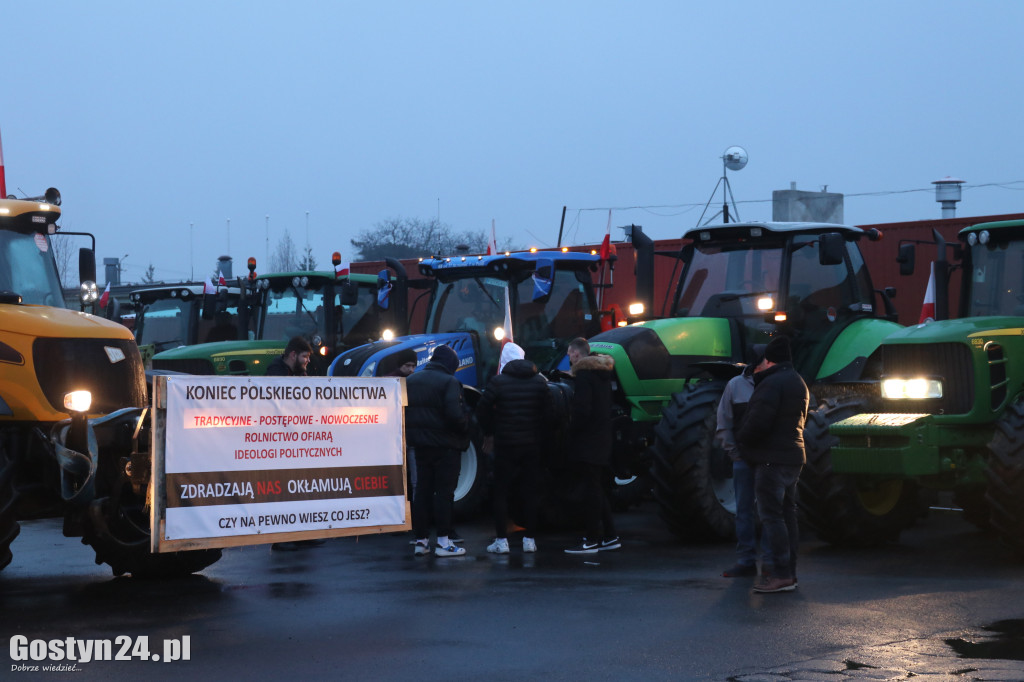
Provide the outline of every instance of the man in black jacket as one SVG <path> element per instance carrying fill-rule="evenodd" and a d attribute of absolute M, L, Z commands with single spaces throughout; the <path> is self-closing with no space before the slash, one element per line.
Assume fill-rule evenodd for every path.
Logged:
<path fill-rule="evenodd" d="M 302 336 L 297 336 L 290 339 L 282 355 L 278 357 L 267 366 L 266 376 L 307 376 L 307 368 L 312 352 L 312 347 Z"/>
<path fill-rule="evenodd" d="M 460 556 L 467 551 L 455 545 L 448 536 L 451 526 L 454 491 L 459 477 L 461 451 L 468 447 L 469 437 L 468 421 L 461 383 L 453 376 L 459 365 L 458 354 L 448 346 L 437 346 L 426 366 L 406 378 L 408 405 L 405 412 L 407 443 L 414 448 L 417 476 L 412 512 L 413 531 L 416 538 L 414 553 L 418 555 L 428 554 L 431 517 L 437 529 L 437 545 L 435 555 L 439 557 Z"/>
<path fill-rule="evenodd" d="M 621 545 L 617 535 L 604 483 L 610 472 L 612 440 L 611 408 L 614 361 L 610 355 L 590 354 L 590 346 L 586 339 L 577 338 L 570 342 L 568 353 L 574 378 L 574 387 L 571 405 L 571 422 L 568 435 L 569 450 L 568 459 L 575 471 L 583 493 L 583 509 L 586 535 L 580 544 L 564 551 L 571 554 L 592 554 L 599 551 L 619 549 Z"/>
<path fill-rule="evenodd" d="M 772 339 L 765 349 L 764 356 L 754 375 L 755 388 L 751 396 L 743 423 L 737 435 L 741 456 L 755 467 L 755 492 L 758 511 L 763 527 L 763 562 L 761 578 L 753 590 L 766 593 L 792 591 L 797 587 L 796 564 L 799 537 L 795 497 L 797 483 L 805 458 L 803 432 L 809 405 L 809 394 L 806 384 L 794 368 L 788 338 L 779 336 Z"/>
<path fill-rule="evenodd" d="M 535 364 L 525 358 L 523 348 L 511 342 L 503 346 L 501 355 L 502 367 L 499 374 L 490 379 L 477 406 L 478 421 L 484 434 L 494 438 L 494 467 L 493 504 L 496 540 L 486 548 L 488 552 L 502 554 L 509 553 L 507 535 L 509 517 L 508 502 L 510 488 L 515 487 L 515 496 L 521 507 L 524 532 L 522 543 L 524 553 L 536 552 L 535 532 L 539 514 L 539 489 L 541 477 L 541 455 L 552 402 L 546 380 L 539 372 Z"/>

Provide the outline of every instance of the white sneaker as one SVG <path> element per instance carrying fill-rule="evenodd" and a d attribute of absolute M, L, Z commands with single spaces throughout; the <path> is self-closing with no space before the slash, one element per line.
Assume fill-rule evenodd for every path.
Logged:
<path fill-rule="evenodd" d="M 523 537 L 523 553 L 535 553 L 537 550 L 537 546 L 535 541 L 533 538 Z"/>
<path fill-rule="evenodd" d="M 509 546 L 507 538 L 497 538 L 494 542 L 487 546 L 486 550 L 490 553 L 501 554 L 509 554 Z"/>
<path fill-rule="evenodd" d="M 430 550 L 429 543 L 424 543 L 416 541 L 414 548 L 414 555 L 421 556 L 429 554 Z"/>
<path fill-rule="evenodd" d="M 447 547 L 443 547 L 439 546 L 435 548 L 435 555 L 438 557 L 449 557 L 460 556 L 466 554 L 466 549 L 450 543 Z"/>

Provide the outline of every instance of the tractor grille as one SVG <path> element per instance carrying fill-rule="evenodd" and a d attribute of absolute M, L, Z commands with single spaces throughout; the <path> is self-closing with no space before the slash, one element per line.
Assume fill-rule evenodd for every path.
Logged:
<path fill-rule="evenodd" d="M 903 413 L 962 414 L 970 411 L 974 404 L 974 377 L 971 351 L 966 345 L 958 343 L 938 343 L 914 345 L 881 345 L 883 376 L 926 376 L 941 377 L 943 381 L 943 398 L 936 400 L 913 401 L 907 400 L 887 401 L 886 411 Z"/>
<path fill-rule="evenodd" d="M 145 407 L 147 397 L 145 379 L 140 353 L 134 340 L 38 338 L 33 343 L 33 353 L 37 379 L 47 399 L 55 410 L 64 411 L 64 395 L 72 390 L 89 390 L 92 394 L 92 406 L 89 412 L 106 414 L 126 407 Z M 117 350 L 123 355 L 123 359 L 112 361 L 111 355 L 118 356 Z"/>
<path fill-rule="evenodd" d="M 215 375 L 213 363 L 207 359 L 163 359 L 159 360 L 154 358 L 153 363 L 153 369 L 166 370 L 196 375 Z"/>

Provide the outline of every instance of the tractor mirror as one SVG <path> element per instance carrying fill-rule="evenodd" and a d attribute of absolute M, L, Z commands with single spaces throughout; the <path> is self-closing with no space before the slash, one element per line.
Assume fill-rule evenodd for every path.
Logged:
<path fill-rule="evenodd" d="M 845 250 L 845 240 L 841 234 L 833 232 L 821 234 L 818 241 L 819 249 L 819 264 L 824 266 L 839 265 L 844 262 Z"/>
<path fill-rule="evenodd" d="M 897 260 L 899 267 L 900 274 L 905 276 L 913 274 L 915 267 L 915 262 L 916 248 L 914 243 L 904 243 L 899 245 Z"/>
<path fill-rule="evenodd" d="M 358 302 L 359 294 L 358 285 L 350 281 L 343 283 L 340 292 L 340 301 L 342 306 L 355 306 Z"/>
<path fill-rule="evenodd" d="M 79 253 L 79 276 L 80 282 L 91 281 L 96 281 L 96 276 L 95 256 L 92 249 L 88 248 L 80 248 Z"/>

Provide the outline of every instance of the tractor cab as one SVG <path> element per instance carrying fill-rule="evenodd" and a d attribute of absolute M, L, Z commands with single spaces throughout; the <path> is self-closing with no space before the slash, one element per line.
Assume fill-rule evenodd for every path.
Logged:
<path fill-rule="evenodd" d="M 241 289 L 236 286 L 215 288 L 215 292 L 204 294 L 204 284 L 189 284 L 147 287 L 131 291 L 130 298 L 136 309 L 135 336 L 144 358 L 154 353 L 177 347 L 219 341 L 245 340 L 251 331 L 244 309 L 240 312 L 239 305 Z"/>
<path fill-rule="evenodd" d="M 792 336 L 795 363 L 807 379 L 815 377 L 834 338 L 854 320 L 874 316 L 875 291 L 856 241 L 863 237 L 876 238 L 875 233 L 844 225 L 805 223 L 740 223 L 694 229 L 684 236 L 692 240 L 678 256 L 686 263 L 676 291 L 674 311 L 678 317 L 727 319 L 734 362 L 753 360 L 752 345 L 766 342 L 776 331 Z"/>
<path fill-rule="evenodd" d="M 64 307 L 64 299 L 48 236 L 56 231 L 55 222 L 60 218 L 59 195 L 54 189 L 47 192 L 47 198 L 56 198 L 56 202 L 8 199 L 0 198 L 0 301 L 7 303 L 20 303 L 58 307 Z"/>

